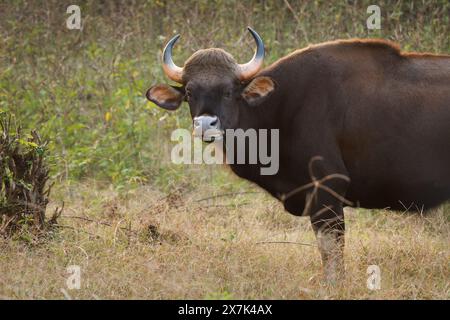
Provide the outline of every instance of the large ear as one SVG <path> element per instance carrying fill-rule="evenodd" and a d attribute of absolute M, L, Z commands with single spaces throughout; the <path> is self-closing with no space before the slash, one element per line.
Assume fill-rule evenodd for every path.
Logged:
<path fill-rule="evenodd" d="M 160 107 L 169 110 L 175 110 L 179 108 L 184 98 L 184 87 L 175 87 L 164 84 L 159 84 L 154 86 L 153 86 L 148 90 L 146 94 L 146 98 L 156 104 Z"/>
<path fill-rule="evenodd" d="M 242 92 L 242 96 L 247 102 L 250 106 L 254 106 L 258 105 L 263 102 L 266 98 L 270 96 L 275 89 L 275 82 L 270 78 L 266 76 L 261 76 L 253 79 L 246 87 Z"/>

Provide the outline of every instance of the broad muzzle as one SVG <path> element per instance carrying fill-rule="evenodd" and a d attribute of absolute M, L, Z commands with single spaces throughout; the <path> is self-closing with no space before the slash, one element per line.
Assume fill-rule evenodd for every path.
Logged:
<path fill-rule="evenodd" d="M 220 126 L 220 121 L 217 116 L 207 115 L 201 115 L 193 119 L 193 135 L 200 138 L 206 142 L 211 142 L 218 139 L 222 139 L 223 132 Z"/>

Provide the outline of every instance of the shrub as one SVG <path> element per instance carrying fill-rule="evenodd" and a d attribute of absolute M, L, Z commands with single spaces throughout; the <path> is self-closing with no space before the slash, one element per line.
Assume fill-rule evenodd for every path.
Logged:
<path fill-rule="evenodd" d="M 30 135 L 23 136 L 20 127 L 15 124 L 11 115 L 4 113 L 0 115 L 0 235 L 9 236 L 19 231 L 30 230 L 34 234 L 41 234 L 48 227 L 54 225 L 62 210 L 56 209 L 51 219 L 46 221 L 45 216 L 46 208 L 48 203 L 51 186 L 46 186 L 49 178 L 49 171 L 45 162 L 46 148 L 47 143 L 42 142 L 37 131 L 32 130 Z"/>

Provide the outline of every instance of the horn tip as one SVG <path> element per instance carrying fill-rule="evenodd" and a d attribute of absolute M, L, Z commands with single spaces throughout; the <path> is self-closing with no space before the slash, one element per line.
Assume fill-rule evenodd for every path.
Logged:
<path fill-rule="evenodd" d="M 168 42 L 167 44 L 173 43 L 171 44 L 173 44 L 180 38 L 180 34 L 177 34 L 171 38 Z"/>
<path fill-rule="evenodd" d="M 174 35 L 170 41 L 171 42 L 175 43 L 180 37 L 180 34 L 176 34 L 175 37 Z"/>

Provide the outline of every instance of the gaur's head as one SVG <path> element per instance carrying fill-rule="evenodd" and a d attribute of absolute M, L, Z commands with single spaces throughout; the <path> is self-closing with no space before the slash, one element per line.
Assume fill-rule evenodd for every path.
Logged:
<path fill-rule="evenodd" d="M 163 84 L 153 85 L 146 93 L 146 98 L 162 108 L 169 110 L 178 110 L 183 100 L 188 102 L 194 126 L 194 134 L 202 137 L 204 141 L 210 141 L 220 137 L 225 129 L 235 128 L 239 127 L 239 115 L 242 108 L 249 108 L 259 105 L 270 95 L 275 88 L 275 83 L 267 76 L 254 77 L 262 67 L 264 56 L 264 45 L 259 35 L 253 29 L 248 28 L 256 43 L 256 50 L 252 59 L 247 64 L 238 64 L 232 55 L 221 49 L 214 48 L 198 50 L 187 60 L 182 68 L 175 65 L 172 59 L 172 49 L 179 36 L 178 34 L 170 40 L 163 51 L 163 68 L 166 75 L 172 80 L 182 85 L 174 86 Z"/>

